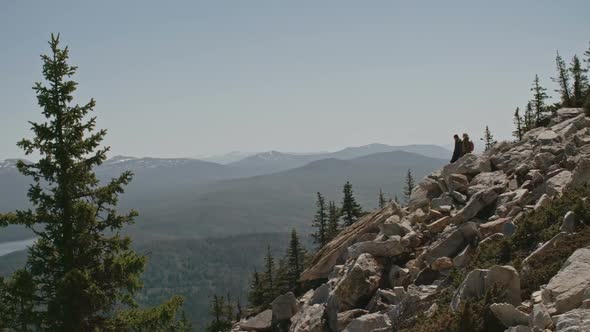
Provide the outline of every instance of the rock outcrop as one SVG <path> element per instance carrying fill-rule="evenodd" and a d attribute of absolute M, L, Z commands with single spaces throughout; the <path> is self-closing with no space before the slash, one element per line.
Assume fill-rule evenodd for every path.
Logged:
<path fill-rule="evenodd" d="M 590 183 L 590 120 L 581 109 L 561 109 L 548 127 L 534 129 L 526 133 L 522 141 L 514 143 L 500 142 L 482 155 L 467 154 L 454 163 L 425 177 L 412 192 L 408 206 L 403 208 L 392 202 L 382 209 L 366 216 L 344 230 L 318 252 L 301 276 L 301 281 L 320 285 L 294 305 L 293 297 L 287 294 L 276 299 L 270 314 L 266 311 L 241 325 L 241 329 L 267 328 L 271 319 L 291 319 L 290 331 L 389 331 L 402 322 L 415 322 L 418 311 L 431 318 L 440 309 L 439 297 L 452 295 L 450 307 L 453 311 L 461 310 L 463 303 L 483 299 L 493 291 L 497 302 L 490 305 L 489 310 L 507 331 L 590 331 L 590 247 L 577 249 L 547 284 L 536 290 L 530 298 L 521 298 L 521 280 L 542 257 L 575 238 L 580 222 L 572 211 L 556 221 L 561 232 L 545 243 L 540 243 L 526 252 L 518 271 L 510 265 L 486 265 L 485 269 L 469 268 L 480 247 L 493 245 L 514 235 L 527 215 L 535 211 L 543 211 L 566 191 Z M 457 270 L 463 273 L 460 285 L 453 285 L 453 275 Z"/>

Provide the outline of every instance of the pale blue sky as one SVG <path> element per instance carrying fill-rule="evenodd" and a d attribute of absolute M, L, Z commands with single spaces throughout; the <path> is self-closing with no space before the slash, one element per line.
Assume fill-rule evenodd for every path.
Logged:
<path fill-rule="evenodd" d="M 551 90 L 555 51 L 559 49 L 568 62 L 574 53 L 582 54 L 590 39 L 590 1 L 414 1 L 250 1 L 0 1 L 0 159 L 22 155 L 14 143 L 29 134 L 27 121 L 41 119 L 31 86 L 42 76 L 39 54 L 48 52 L 47 41 L 51 32 L 61 32 L 63 42 L 71 47 L 71 63 L 80 66 L 76 79 L 80 84 L 77 102 L 83 103 L 92 95 L 96 100 L 100 127 L 109 128 L 107 144 L 112 145 L 113 154 L 173 157 L 233 151 L 261 151 L 275 149 L 285 151 L 307 151 L 330 150 L 376 142 L 391 144 L 429 143 L 448 144 L 454 132 L 466 131 L 479 138 L 486 123 L 498 137 L 508 138 L 512 129 L 512 111 L 516 105 L 524 106 L 529 97 L 529 86 L 536 72 Z"/>

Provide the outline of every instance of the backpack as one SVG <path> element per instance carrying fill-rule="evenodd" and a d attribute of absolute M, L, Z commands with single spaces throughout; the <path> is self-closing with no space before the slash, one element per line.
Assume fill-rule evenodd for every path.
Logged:
<path fill-rule="evenodd" d="M 474 150 L 474 143 L 471 141 L 469 141 L 468 144 L 469 151 L 467 152 L 473 152 Z"/>

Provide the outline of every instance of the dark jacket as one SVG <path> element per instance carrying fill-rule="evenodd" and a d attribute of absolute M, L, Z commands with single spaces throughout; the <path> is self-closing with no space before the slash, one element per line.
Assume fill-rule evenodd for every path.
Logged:
<path fill-rule="evenodd" d="M 451 163 L 453 163 L 459 159 L 462 155 L 463 147 L 463 143 L 461 139 L 456 139 L 455 142 L 454 151 L 452 156 Z"/>

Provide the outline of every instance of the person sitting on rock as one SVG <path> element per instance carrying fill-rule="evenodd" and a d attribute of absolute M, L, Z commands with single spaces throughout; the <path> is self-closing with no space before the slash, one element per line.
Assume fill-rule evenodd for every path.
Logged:
<path fill-rule="evenodd" d="M 469 138 L 468 134 L 464 133 L 463 132 L 462 149 L 462 156 L 466 154 L 471 153 L 474 151 L 474 144 Z"/>
<path fill-rule="evenodd" d="M 459 159 L 462 155 L 462 150 L 463 146 L 462 141 L 456 133 L 454 136 L 454 138 L 455 144 L 453 153 L 452 158 L 450 162 L 453 163 Z"/>

